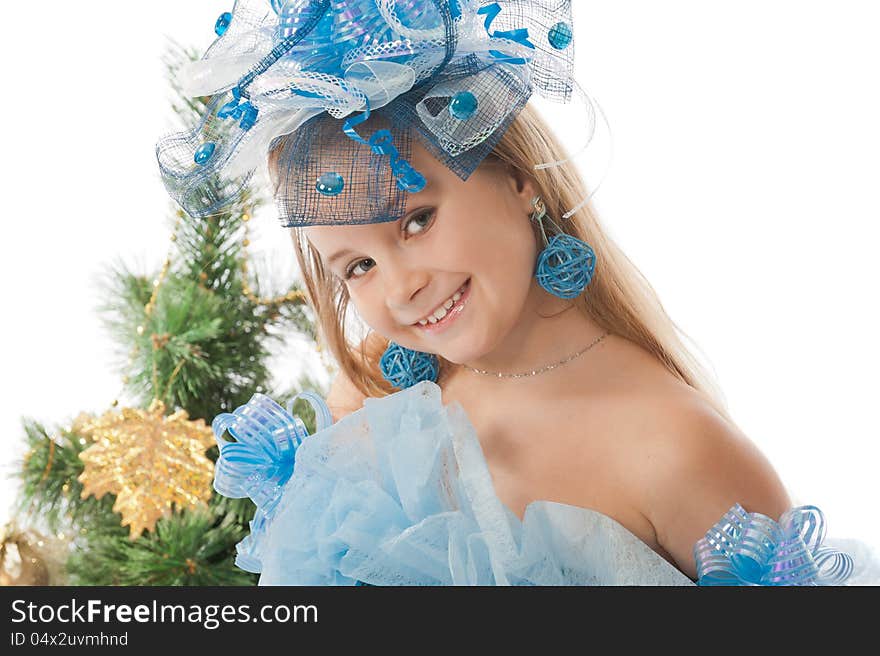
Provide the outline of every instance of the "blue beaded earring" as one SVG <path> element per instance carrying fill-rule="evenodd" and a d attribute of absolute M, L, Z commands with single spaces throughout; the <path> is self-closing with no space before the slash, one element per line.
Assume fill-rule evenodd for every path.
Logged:
<path fill-rule="evenodd" d="M 568 299 L 576 297 L 581 294 L 591 280 L 595 265 L 595 254 L 592 248 L 583 241 L 565 233 L 550 219 L 559 232 L 548 240 L 542 220 L 546 217 L 546 206 L 539 195 L 532 200 L 534 211 L 531 218 L 539 223 L 545 247 L 539 255 L 536 265 L 535 276 L 540 286 L 548 292 L 558 297 Z"/>
<path fill-rule="evenodd" d="M 426 380 L 436 382 L 439 374 L 439 364 L 436 355 L 410 350 L 391 341 L 380 361 L 380 367 L 383 377 L 396 388 L 404 389 Z"/>

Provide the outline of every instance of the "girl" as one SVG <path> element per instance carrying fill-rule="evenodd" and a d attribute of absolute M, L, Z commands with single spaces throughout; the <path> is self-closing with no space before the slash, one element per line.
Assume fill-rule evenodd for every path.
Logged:
<path fill-rule="evenodd" d="M 795 508 L 770 463 L 730 419 L 712 382 L 683 344 L 649 284 L 605 232 L 585 197 L 583 183 L 549 128 L 527 103 L 533 89 L 561 101 L 580 89 L 571 79 L 571 16 L 568 2 L 452 0 L 271 2 L 272 13 L 254 12 L 255 0 L 218 19 L 218 41 L 188 74 L 193 95 L 217 94 L 202 124 L 191 134 L 173 135 L 159 143 L 159 161 L 167 188 L 190 214 L 203 217 L 235 199 L 235 183 L 218 184 L 212 175 L 242 172 L 264 160 L 283 224 L 290 228 L 319 332 L 341 367 L 324 404 L 312 395 L 319 431 L 304 442 L 295 420 L 264 396 L 213 421 L 221 451 L 214 487 L 225 494 L 252 497 L 259 504 L 252 535 L 240 547 L 240 565 L 265 574 L 260 583 L 637 583 L 746 582 L 757 584 L 842 582 L 851 573 L 850 557 L 822 546 L 822 514 L 814 507 Z M 345 332 L 350 304 L 372 331 L 356 346 Z M 221 439 L 227 430 L 238 443 Z"/>
<path fill-rule="evenodd" d="M 747 509 L 777 519 L 792 504 L 774 469 L 728 416 L 706 376 L 675 334 L 675 327 L 646 281 L 606 234 L 589 206 L 565 224 L 568 231 L 592 245 L 598 255 L 593 276 L 585 293 L 573 299 L 561 299 L 541 288 L 533 274 L 543 244 L 538 226 L 529 219 L 538 196 L 556 217 L 586 194 L 573 165 L 534 172 L 533 163 L 563 159 L 564 152 L 538 114 L 526 106 L 482 165 L 465 182 L 416 144 L 410 161 L 428 180 L 424 190 L 407 196 L 405 216 L 399 221 L 345 226 L 314 226 L 293 229 L 295 249 L 323 336 L 341 367 L 326 401 L 336 420 L 360 408 L 364 399 L 393 392 L 378 363 L 390 340 L 411 350 L 438 354 L 443 403 L 460 402 L 475 427 L 499 498 L 521 518 L 530 500 L 551 500 L 596 510 L 618 522 L 692 579 L 697 578 L 692 546 L 737 500 Z M 372 331 L 359 349 L 350 347 L 344 321 L 349 301 Z M 432 314 L 457 295 L 445 317 L 433 324 Z M 276 170 L 283 142 L 270 155 L 270 170 Z M 520 378 L 496 374 L 529 373 Z"/>

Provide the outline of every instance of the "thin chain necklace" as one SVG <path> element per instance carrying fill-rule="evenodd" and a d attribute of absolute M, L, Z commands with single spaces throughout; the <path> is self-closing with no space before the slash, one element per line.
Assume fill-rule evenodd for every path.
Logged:
<path fill-rule="evenodd" d="M 610 333 L 606 331 L 586 347 L 558 362 L 535 370 L 519 373 L 512 373 L 492 372 L 473 368 L 463 364 L 461 366 L 468 370 L 479 374 L 493 376 L 500 378 L 516 378 L 534 376 L 546 372 L 573 360 L 581 355 L 604 339 Z"/>

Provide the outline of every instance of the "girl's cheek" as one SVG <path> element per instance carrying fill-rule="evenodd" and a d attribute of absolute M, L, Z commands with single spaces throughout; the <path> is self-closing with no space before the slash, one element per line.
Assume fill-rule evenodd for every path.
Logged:
<path fill-rule="evenodd" d="M 380 295 L 370 293 L 363 289 L 363 282 L 358 287 L 358 289 L 353 291 L 350 295 L 351 300 L 361 318 L 372 328 L 378 330 L 388 324 L 388 316 L 383 312 L 384 304 Z"/>

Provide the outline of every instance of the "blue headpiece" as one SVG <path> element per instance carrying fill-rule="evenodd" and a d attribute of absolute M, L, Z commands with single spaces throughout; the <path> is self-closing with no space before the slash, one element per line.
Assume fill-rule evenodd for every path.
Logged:
<path fill-rule="evenodd" d="M 535 90 L 551 100 L 568 101 L 574 88 L 571 0 L 236 0 L 232 10 L 216 19 L 217 38 L 202 58 L 182 68 L 180 84 L 189 96 L 212 96 L 204 115 L 193 131 L 170 134 L 157 143 L 157 156 L 163 181 L 170 195 L 194 218 L 219 212 L 234 202 L 254 172 L 266 164 L 268 151 L 279 145 L 276 198 L 284 227 L 390 221 L 402 217 L 406 192 L 418 192 L 426 181 L 408 162 L 413 136 L 461 178 L 466 179 L 492 149 Z M 387 126 L 368 134 L 358 128 L 375 111 Z"/>

